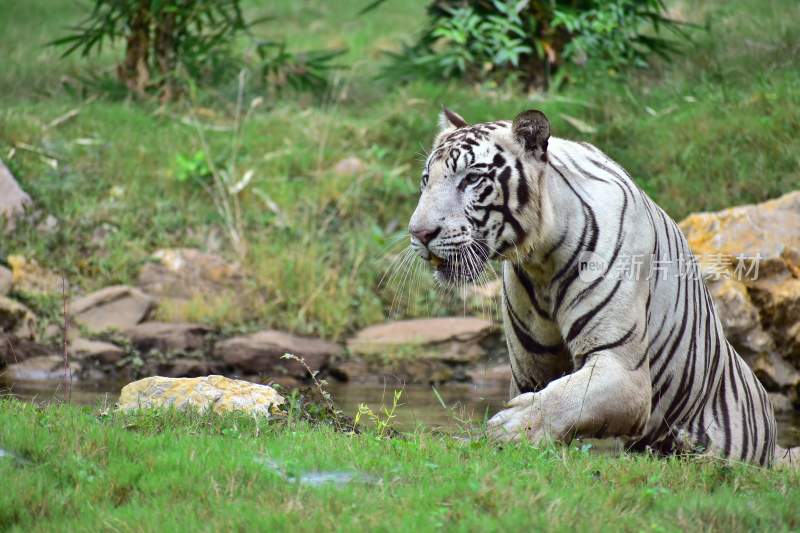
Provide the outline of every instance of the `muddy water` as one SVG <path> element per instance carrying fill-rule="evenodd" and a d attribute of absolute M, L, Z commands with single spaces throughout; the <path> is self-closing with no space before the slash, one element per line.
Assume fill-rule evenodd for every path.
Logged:
<path fill-rule="evenodd" d="M 482 387 L 466 384 L 450 384 L 434 387 L 405 385 L 396 413 L 395 428 L 402 430 L 412 430 L 419 427 L 455 432 L 481 421 L 499 411 L 507 399 L 507 386 Z M 394 391 L 394 387 L 334 383 L 329 388 L 337 405 L 346 415 L 353 416 L 361 403 L 367 404 L 376 414 L 382 407 L 391 408 Z M 0 396 L 10 395 L 21 399 L 43 403 L 54 400 L 64 400 L 66 396 L 63 384 L 59 383 L 0 383 Z M 123 383 L 102 382 L 90 385 L 82 384 L 73 386 L 70 392 L 72 403 L 113 407 Z M 800 446 L 800 413 L 778 414 L 779 443 L 784 446 Z"/>

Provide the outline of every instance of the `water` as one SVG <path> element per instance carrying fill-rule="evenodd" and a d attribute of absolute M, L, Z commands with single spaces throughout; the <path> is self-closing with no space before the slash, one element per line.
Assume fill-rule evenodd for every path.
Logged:
<path fill-rule="evenodd" d="M 375 484 L 381 483 L 381 479 L 359 471 L 346 470 L 334 471 L 311 471 L 299 474 L 289 473 L 286 468 L 278 462 L 266 456 L 257 456 L 255 461 L 289 482 L 301 485 L 316 487 L 326 485 L 333 485 L 339 487 L 352 483 Z"/>
<path fill-rule="evenodd" d="M 416 385 L 407 385 L 403 387 L 393 426 L 400 431 L 412 430 L 421 426 L 431 429 L 454 432 L 487 419 L 500 410 L 507 399 L 508 389 L 506 385 L 478 386 L 471 384 L 448 384 L 436 387 Z M 328 388 L 333 395 L 336 406 L 348 416 L 354 416 L 360 403 L 364 403 L 383 418 L 382 407 L 391 409 L 394 391 L 398 386 L 385 386 L 333 383 Z M 63 383 L 45 383 L 16 383 L 8 385 L 0 385 L 0 396 L 10 395 L 29 401 L 40 403 L 66 399 Z M 100 382 L 91 384 L 74 384 L 71 390 L 71 401 L 76 404 L 113 406 L 124 383 L 114 382 Z M 777 414 L 778 426 L 778 442 L 783 446 L 800 446 L 800 413 L 795 413 Z"/>
<path fill-rule="evenodd" d="M 395 424 L 398 429 L 410 430 L 420 426 L 447 431 L 454 430 L 466 424 L 478 422 L 487 419 L 500 410 L 508 399 L 508 385 L 478 387 L 471 384 L 456 384 L 435 386 L 407 385 L 403 388 L 396 412 Z M 337 405 L 346 415 L 354 416 L 360 403 L 366 404 L 377 413 L 383 408 L 391 409 L 395 388 L 372 385 L 333 384 L 329 387 Z"/>
<path fill-rule="evenodd" d="M 53 401 L 66 401 L 68 396 L 63 382 L 48 381 L 38 382 L 16 382 L 10 383 L 0 380 L 0 397 L 10 396 L 40 404 L 44 404 Z M 117 401 L 121 388 L 127 383 L 112 381 L 101 381 L 89 383 L 72 384 L 69 394 L 69 400 L 73 403 L 81 405 L 100 405 L 104 407 L 111 406 Z"/>
<path fill-rule="evenodd" d="M 391 408 L 395 388 L 402 388 L 402 393 L 394 421 L 395 427 L 401 430 L 411 430 L 421 425 L 433 429 L 456 430 L 462 423 L 478 421 L 497 412 L 507 399 L 508 386 L 488 387 L 478 387 L 466 384 L 451 384 L 435 387 L 415 385 L 396 386 L 360 385 L 333 382 L 326 388 L 332 393 L 336 405 L 345 415 L 354 416 L 360 404 L 365 403 L 377 413 L 385 406 Z M 66 390 L 62 382 L 19 382 L 3 385 L 0 381 L 0 396 L 9 394 L 23 400 L 44 403 L 55 400 L 62 401 L 66 399 Z M 85 405 L 114 406 L 124 382 L 102 382 L 73 384 L 70 393 L 70 402 Z"/>

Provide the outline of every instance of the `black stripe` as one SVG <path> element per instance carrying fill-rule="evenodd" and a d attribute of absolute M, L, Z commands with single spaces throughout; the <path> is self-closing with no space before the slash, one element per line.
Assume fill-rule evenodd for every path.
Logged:
<path fill-rule="evenodd" d="M 549 258 L 556 250 L 562 246 L 565 241 L 567 236 L 568 230 L 565 230 L 561 235 L 557 241 L 542 257 L 542 263 L 546 262 Z"/>
<path fill-rule="evenodd" d="M 581 332 L 589 321 L 597 315 L 611 300 L 621 285 L 622 280 L 617 280 L 617 281 L 613 288 L 606 297 L 597 305 L 582 315 L 574 321 L 565 340 L 568 343 L 575 339 Z"/>
<path fill-rule="evenodd" d="M 600 162 L 596 160 L 591 158 L 587 158 L 590 162 L 606 172 L 612 175 L 618 179 L 629 191 L 632 197 L 635 197 L 634 192 L 632 189 L 630 184 L 632 180 L 626 173 L 624 177 L 619 174 L 609 167 Z M 624 169 L 620 169 L 624 172 Z"/>
<path fill-rule="evenodd" d="M 602 183 L 609 183 L 608 180 L 603 179 L 590 173 L 584 169 L 579 166 L 568 154 L 564 153 L 564 157 L 571 163 L 582 176 L 591 180 L 598 181 Z M 550 157 L 562 166 L 567 167 L 564 163 L 550 153 Z"/>
<path fill-rule="evenodd" d="M 609 343 L 596 346 L 589 351 L 577 356 L 577 358 L 584 359 L 590 355 L 598 352 L 611 350 L 627 343 L 634 333 L 636 328 L 636 324 L 632 324 L 634 325 L 622 336 L 618 339 Z"/>
<path fill-rule="evenodd" d="M 514 310 L 507 295 L 505 284 L 503 286 L 506 308 L 511 319 L 510 321 L 516 337 L 527 352 L 534 354 L 558 354 L 562 353 L 562 346 L 558 345 L 545 345 L 535 340 L 529 332 L 525 330 L 520 319 Z"/>
<path fill-rule="evenodd" d="M 542 308 L 538 301 L 533 284 L 522 269 L 520 265 L 514 263 L 512 267 L 514 273 L 523 287 L 535 311 L 541 316 L 549 320 L 550 318 L 549 314 Z"/>
<path fill-rule="evenodd" d="M 525 207 L 529 201 L 530 196 L 527 178 L 522 166 L 521 162 L 518 158 L 515 163 L 515 166 L 519 176 L 518 178 L 517 191 L 517 209 L 518 211 Z"/>

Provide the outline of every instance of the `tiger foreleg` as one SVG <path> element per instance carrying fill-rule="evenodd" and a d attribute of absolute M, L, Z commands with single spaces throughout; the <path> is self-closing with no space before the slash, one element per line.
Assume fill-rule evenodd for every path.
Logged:
<path fill-rule="evenodd" d="M 646 368 L 628 370 L 615 354 L 598 352 L 577 371 L 553 381 L 540 392 L 520 394 L 507 403 L 508 408 L 496 414 L 488 423 L 488 433 L 491 438 L 504 441 L 514 441 L 525 437 L 535 443 L 549 440 L 568 442 L 575 436 L 592 437 L 636 437 L 644 431 L 650 412 L 651 387 Z"/>

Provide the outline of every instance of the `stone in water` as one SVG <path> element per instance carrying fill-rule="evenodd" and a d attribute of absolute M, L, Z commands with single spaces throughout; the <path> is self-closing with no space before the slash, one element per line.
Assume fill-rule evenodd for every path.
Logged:
<path fill-rule="evenodd" d="M 143 379 L 126 385 L 122 390 L 117 409 L 126 410 L 173 407 L 180 410 L 191 408 L 201 411 L 210 409 L 219 414 L 234 411 L 267 416 L 278 413 L 280 405 L 284 403 L 284 398 L 271 387 L 216 375 L 194 378 L 171 378 L 156 376 Z"/>

